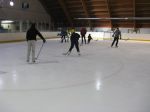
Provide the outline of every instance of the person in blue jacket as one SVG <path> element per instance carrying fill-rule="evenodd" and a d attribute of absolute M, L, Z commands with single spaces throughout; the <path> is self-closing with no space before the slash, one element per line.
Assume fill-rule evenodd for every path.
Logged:
<path fill-rule="evenodd" d="M 64 29 L 62 29 L 61 32 L 61 42 L 62 44 L 64 40 L 66 42 L 67 31 Z"/>
<path fill-rule="evenodd" d="M 74 47 L 75 46 L 78 53 L 78 55 L 80 55 L 79 42 L 78 41 L 80 37 L 81 36 L 77 33 L 73 32 L 71 35 L 70 39 L 71 43 L 71 45 L 68 52 L 63 54 L 66 55 L 70 55 L 71 52 Z"/>
<path fill-rule="evenodd" d="M 116 42 L 115 47 L 118 47 L 119 38 L 119 36 L 121 40 L 121 32 L 118 27 L 117 29 L 116 27 L 116 29 L 113 34 L 112 37 L 114 37 L 114 39 L 111 45 L 112 48 L 115 42 Z"/>

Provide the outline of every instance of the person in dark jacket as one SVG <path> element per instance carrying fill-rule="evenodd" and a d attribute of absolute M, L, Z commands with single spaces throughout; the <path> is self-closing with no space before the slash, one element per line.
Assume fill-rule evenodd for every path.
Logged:
<path fill-rule="evenodd" d="M 30 60 L 30 54 L 32 50 L 32 61 L 34 64 L 35 60 L 35 44 L 37 39 L 36 38 L 37 34 L 43 41 L 44 44 L 46 41 L 40 32 L 36 29 L 35 24 L 34 22 L 28 30 L 26 34 L 26 38 L 28 45 L 27 58 L 27 62 L 31 61 Z"/>
<path fill-rule="evenodd" d="M 80 37 L 81 36 L 77 33 L 73 32 L 71 35 L 70 39 L 71 41 L 71 45 L 68 52 L 63 54 L 66 55 L 70 55 L 71 52 L 74 46 L 75 46 L 78 53 L 78 55 L 80 55 L 79 42 L 78 41 Z"/>
<path fill-rule="evenodd" d="M 80 32 L 82 40 L 82 43 L 80 44 L 83 44 L 83 38 L 86 45 L 86 37 L 85 36 L 87 32 L 86 28 L 81 28 Z"/>
<path fill-rule="evenodd" d="M 88 37 L 88 45 L 92 39 L 91 34 L 89 34 Z"/>
<path fill-rule="evenodd" d="M 114 37 L 114 39 L 111 45 L 112 48 L 115 42 L 116 42 L 116 45 L 114 46 L 118 47 L 119 38 L 119 36 L 121 40 L 121 32 L 118 27 L 117 29 L 116 27 L 116 29 L 113 34 L 112 37 Z"/>
<path fill-rule="evenodd" d="M 64 29 L 62 29 L 61 32 L 61 43 L 63 43 L 63 40 L 66 42 L 67 31 Z"/>

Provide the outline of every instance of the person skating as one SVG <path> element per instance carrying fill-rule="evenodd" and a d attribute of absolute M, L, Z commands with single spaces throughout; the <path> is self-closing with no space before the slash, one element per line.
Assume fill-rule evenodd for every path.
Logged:
<path fill-rule="evenodd" d="M 71 43 L 71 45 L 67 53 L 64 53 L 64 55 L 70 55 L 71 52 L 74 47 L 75 46 L 78 53 L 78 55 L 80 55 L 79 42 L 78 41 L 80 37 L 81 36 L 77 33 L 73 32 L 71 35 L 70 39 Z"/>
<path fill-rule="evenodd" d="M 61 32 L 61 43 L 63 43 L 63 40 L 66 42 L 67 31 L 64 29 L 62 29 Z"/>
<path fill-rule="evenodd" d="M 36 39 L 37 41 L 36 36 L 38 35 L 43 41 L 44 44 L 46 41 L 40 32 L 36 29 L 35 24 L 36 23 L 32 23 L 31 27 L 29 28 L 26 34 L 26 39 L 28 44 L 27 55 L 27 62 L 31 61 L 30 60 L 30 55 L 32 51 L 32 62 L 35 63 L 35 49 Z"/>
<path fill-rule="evenodd" d="M 112 37 L 114 37 L 114 39 L 111 45 L 112 48 L 115 42 L 116 42 L 115 47 L 118 47 L 119 38 L 119 36 L 121 40 L 121 32 L 118 27 L 117 29 L 116 27 L 116 29 L 113 34 Z"/>
<path fill-rule="evenodd" d="M 81 28 L 80 32 L 82 41 L 81 43 L 83 46 L 83 39 L 86 45 L 86 37 L 85 36 L 87 32 L 86 28 Z"/>
<path fill-rule="evenodd" d="M 92 39 L 91 34 L 89 34 L 88 37 L 88 45 Z"/>

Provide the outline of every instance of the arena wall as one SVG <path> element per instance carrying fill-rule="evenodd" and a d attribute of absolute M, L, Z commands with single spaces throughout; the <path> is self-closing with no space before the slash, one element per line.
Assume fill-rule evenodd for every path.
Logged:
<path fill-rule="evenodd" d="M 26 39 L 26 33 L 0 33 L 0 42 L 8 42 L 21 41 L 25 41 Z M 122 39 L 126 40 L 130 40 L 145 41 L 150 41 L 150 34 L 134 34 L 126 33 L 122 33 Z M 112 32 L 87 32 L 86 36 L 87 38 L 88 34 L 92 34 L 90 35 L 92 36 L 94 40 L 110 40 L 114 39 L 112 37 Z M 44 37 L 48 39 L 56 38 L 60 38 L 61 37 L 56 35 L 61 32 L 56 31 L 54 32 L 41 32 Z M 76 32 L 79 33 L 80 35 L 80 32 Z"/>

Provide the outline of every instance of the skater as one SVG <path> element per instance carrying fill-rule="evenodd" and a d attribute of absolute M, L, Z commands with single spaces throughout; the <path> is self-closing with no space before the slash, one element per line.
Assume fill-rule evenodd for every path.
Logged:
<path fill-rule="evenodd" d="M 79 56 L 80 54 L 79 45 L 78 41 L 80 37 L 81 36 L 77 33 L 73 32 L 71 35 L 70 39 L 71 41 L 71 45 L 68 52 L 63 54 L 66 55 L 70 55 L 71 52 L 74 46 L 75 46 Z"/>
<path fill-rule="evenodd" d="M 34 22 L 28 30 L 26 34 L 26 38 L 28 45 L 27 58 L 27 62 L 31 61 L 30 60 L 30 54 L 32 50 L 32 62 L 35 63 L 35 50 L 36 36 L 38 35 L 43 41 L 44 44 L 46 41 L 40 32 L 36 29 L 35 24 Z"/>
<path fill-rule="evenodd" d="M 66 42 L 67 31 L 64 29 L 62 29 L 61 32 L 61 43 L 63 43 L 63 40 Z"/>
<path fill-rule="evenodd" d="M 118 47 L 119 38 L 119 36 L 121 40 L 121 32 L 118 27 L 117 29 L 116 27 L 116 29 L 113 34 L 112 37 L 114 37 L 114 39 L 111 45 L 112 48 L 116 40 L 115 48 L 116 47 Z"/>
<path fill-rule="evenodd" d="M 92 39 L 91 34 L 89 34 L 88 37 L 88 45 Z"/>
<path fill-rule="evenodd" d="M 83 46 L 83 38 L 86 45 L 86 40 L 85 36 L 87 31 L 86 28 L 82 28 L 80 31 L 81 36 L 82 40 L 82 43 L 81 43 Z"/>

